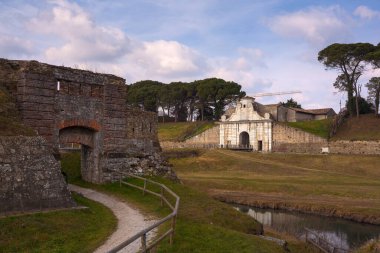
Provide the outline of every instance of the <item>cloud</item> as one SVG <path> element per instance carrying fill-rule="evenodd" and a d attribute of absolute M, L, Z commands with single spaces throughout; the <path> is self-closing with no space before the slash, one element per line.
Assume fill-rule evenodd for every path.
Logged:
<path fill-rule="evenodd" d="M 184 78 L 197 75 L 207 70 L 206 60 L 195 50 L 176 41 L 161 40 L 149 41 L 141 41 L 129 38 L 125 32 L 118 28 L 99 25 L 93 21 L 90 15 L 77 4 L 66 1 L 52 1 L 53 7 L 47 10 L 31 20 L 28 24 L 29 29 L 49 38 L 54 46 L 49 45 L 44 51 L 44 60 L 50 63 L 68 65 L 101 72 L 111 73 L 127 77 L 129 82 L 144 79 L 155 79 L 163 81 L 170 81 L 176 78 Z"/>
<path fill-rule="evenodd" d="M 31 41 L 19 38 L 20 37 L 3 35 L 1 36 L 0 37 L 0 54 L 4 57 L 23 57 L 32 53 L 33 51 L 33 44 Z"/>
<path fill-rule="evenodd" d="M 268 71 L 268 67 L 265 61 L 266 56 L 262 50 L 257 48 L 238 48 L 238 57 L 234 58 L 215 58 L 209 60 L 212 67 L 208 75 L 213 76 L 227 80 L 237 82 L 242 85 L 244 90 L 248 93 L 255 93 L 259 92 L 264 91 L 270 88 L 273 84 L 271 78 L 263 77 L 264 76 L 262 72 Z"/>
<path fill-rule="evenodd" d="M 350 20 L 343 10 L 336 6 L 326 8 L 316 7 L 312 7 L 306 10 L 302 10 L 287 14 L 276 16 L 272 18 L 272 21 L 268 22 L 270 29 L 274 32 L 284 37 L 293 38 L 299 38 L 307 40 L 310 43 L 314 45 L 321 45 L 343 38 L 349 34 L 348 24 Z"/>
<path fill-rule="evenodd" d="M 158 40 L 159 41 L 148 42 L 144 42 L 141 49 L 134 53 L 134 57 L 140 60 L 142 64 L 149 67 L 154 68 L 154 72 L 158 74 L 167 75 L 171 73 L 175 73 L 178 75 L 184 74 L 184 75 L 196 73 L 202 71 L 201 67 L 204 65 L 204 61 L 199 53 L 195 50 L 176 41 L 172 41 Z"/>
<path fill-rule="evenodd" d="M 120 29 L 111 27 L 99 26 L 94 23 L 86 12 L 77 4 L 64 1 L 55 1 L 53 9 L 43 13 L 38 17 L 31 20 L 28 26 L 29 29 L 63 40 L 63 45 L 58 47 L 56 46 L 47 48 L 45 52 L 45 56 L 48 61 L 53 61 L 58 59 L 62 62 L 101 61 L 112 61 L 128 51 L 130 41 Z"/>
<path fill-rule="evenodd" d="M 356 8 L 354 12 L 354 15 L 358 16 L 363 19 L 369 19 L 376 18 L 380 18 L 380 12 L 371 9 L 366 6 L 361 5 Z"/>

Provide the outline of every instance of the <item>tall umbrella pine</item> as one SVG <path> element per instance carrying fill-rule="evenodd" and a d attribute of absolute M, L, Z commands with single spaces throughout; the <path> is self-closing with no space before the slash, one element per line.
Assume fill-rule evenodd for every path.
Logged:
<path fill-rule="evenodd" d="M 380 50 L 379 46 L 375 46 L 369 43 L 340 44 L 336 43 L 325 48 L 318 53 L 318 60 L 328 69 L 333 69 L 338 71 L 339 75 L 336 82 L 339 81 L 340 89 L 347 91 L 348 106 L 348 110 L 351 116 L 353 116 L 356 110 L 356 115 L 359 116 L 358 102 L 354 103 L 354 93 L 357 86 L 357 81 L 364 71 L 366 66 L 371 63 L 374 63 L 376 57 L 380 55 L 374 53 Z M 374 64 L 375 67 L 378 67 Z"/>

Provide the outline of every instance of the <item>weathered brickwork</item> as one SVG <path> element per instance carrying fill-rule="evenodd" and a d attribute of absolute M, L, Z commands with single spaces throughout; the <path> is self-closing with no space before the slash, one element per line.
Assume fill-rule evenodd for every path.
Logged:
<path fill-rule="evenodd" d="M 6 82 L 7 88 L 17 99 L 17 103 L 21 118 L 24 124 L 33 128 L 46 139 L 47 143 L 55 153 L 59 153 L 59 145 L 66 143 L 82 143 L 82 177 L 89 182 L 100 183 L 113 180 L 119 175 L 119 171 L 135 171 L 136 166 L 140 174 L 163 174 L 173 175 L 157 153 L 160 149 L 157 139 L 157 119 L 155 114 L 128 108 L 126 104 L 126 87 L 124 79 L 113 75 L 96 73 L 64 67 L 54 66 L 33 61 L 13 61 L 0 59 L 0 77 L 5 78 L 9 75 L 11 80 Z M 154 166 L 158 167 L 156 172 Z"/>
<path fill-rule="evenodd" d="M 19 136 L 17 137 L 0 137 L 0 213 L 17 212 L 21 211 L 40 210 L 48 208 L 58 208 L 71 207 L 75 206 L 75 202 L 72 201 L 70 193 L 60 171 L 60 166 L 53 156 L 49 147 L 42 137 L 25 137 Z"/>

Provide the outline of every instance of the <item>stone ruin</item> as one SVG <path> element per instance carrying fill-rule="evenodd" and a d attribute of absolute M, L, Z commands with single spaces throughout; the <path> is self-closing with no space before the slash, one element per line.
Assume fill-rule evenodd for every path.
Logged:
<path fill-rule="evenodd" d="M 59 157 L 60 146 L 69 143 L 81 144 L 81 173 L 84 180 L 94 183 L 100 183 L 111 182 L 119 179 L 120 172 L 126 172 L 143 175 L 158 175 L 172 178 L 176 177 L 168 165 L 159 155 L 160 147 L 157 136 L 157 114 L 128 107 L 126 101 L 127 87 L 123 78 L 108 74 L 101 74 L 65 67 L 49 65 L 35 61 L 21 61 L 0 59 L 0 85 L 7 90 L 10 95 L 14 99 L 23 124 L 35 130 L 44 140 L 43 146 L 55 157 Z M 46 161 L 45 171 L 53 168 Z M 0 160 L 0 170 L 6 163 Z M 2 181 L 6 176 L 1 174 Z M 28 180 L 35 180 L 31 176 Z M 47 177 L 46 183 L 50 181 Z M 0 188 L 2 192 L 6 190 Z"/>

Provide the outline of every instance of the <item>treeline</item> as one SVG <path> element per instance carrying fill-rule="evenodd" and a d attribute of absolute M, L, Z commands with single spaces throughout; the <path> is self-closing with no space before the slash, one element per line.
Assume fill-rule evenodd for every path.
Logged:
<path fill-rule="evenodd" d="M 156 81 L 148 80 L 137 82 L 128 86 L 127 99 L 127 103 L 133 106 L 137 106 L 145 110 L 157 112 L 162 111 L 163 115 L 163 120 L 167 117 L 173 117 L 175 122 L 181 121 L 206 120 L 219 120 L 225 110 L 226 106 L 245 96 L 245 92 L 241 90 L 241 85 L 234 82 L 226 81 L 222 79 L 214 78 L 209 78 L 202 80 L 197 80 L 189 83 L 183 82 L 173 82 L 168 84 Z"/>

